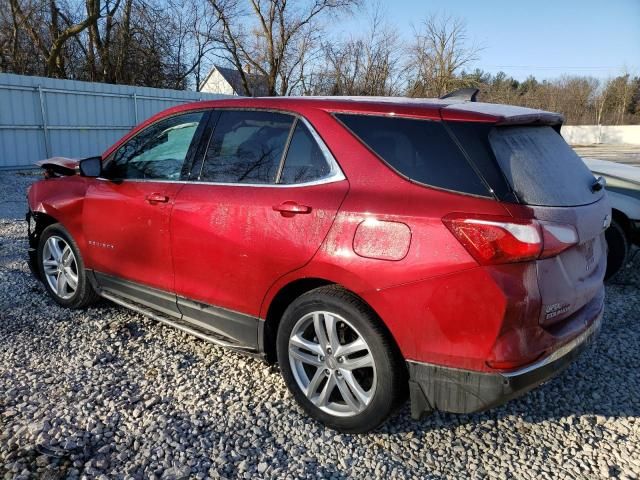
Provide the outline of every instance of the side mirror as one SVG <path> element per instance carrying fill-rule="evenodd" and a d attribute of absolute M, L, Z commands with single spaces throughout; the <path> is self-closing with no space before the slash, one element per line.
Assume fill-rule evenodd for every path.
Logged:
<path fill-rule="evenodd" d="M 91 157 L 84 159 L 79 162 L 79 169 L 81 176 L 88 177 L 99 177 L 102 173 L 102 158 L 98 156 L 94 157 Z"/>

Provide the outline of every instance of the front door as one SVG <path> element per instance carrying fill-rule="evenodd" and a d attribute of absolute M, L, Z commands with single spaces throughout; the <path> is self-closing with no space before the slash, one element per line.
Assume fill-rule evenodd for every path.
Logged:
<path fill-rule="evenodd" d="M 185 165 L 194 148 L 204 116 L 204 112 L 191 112 L 165 118 L 151 125 L 129 140 L 105 161 L 104 178 L 94 179 L 88 189 L 83 207 L 83 223 L 85 238 L 87 242 L 87 263 L 96 273 L 97 278 L 102 287 L 115 290 L 121 295 L 126 293 L 137 284 L 159 290 L 146 303 L 162 310 L 176 312 L 169 230 L 170 215 L 177 195 L 182 186 Z M 147 291 L 136 291 L 132 297 L 148 297 Z"/>
<path fill-rule="evenodd" d="M 220 113 L 199 173 L 179 192 L 172 212 L 171 227 L 176 289 L 179 308 L 187 318 L 204 321 L 210 327 L 241 343 L 254 344 L 257 340 L 255 327 L 261 303 L 268 289 L 279 277 L 301 267 L 311 259 L 325 238 L 348 188 L 348 184 L 331 155 L 305 121 L 286 114 L 261 111 L 241 111 L 225 110 Z M 222 308 L 215 316 L 206 315 L 204 308 L 187 299 Z"/>

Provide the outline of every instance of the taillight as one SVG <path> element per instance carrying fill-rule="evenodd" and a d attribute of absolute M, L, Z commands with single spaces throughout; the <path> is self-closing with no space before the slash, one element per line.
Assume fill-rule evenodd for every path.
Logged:
<path fill-rule="evenodd" d="M 453 214 L 443 217 L 443 222 L 447 227 L 479 264 L 483 265 L 521 262 L 554 256 L 578 242 L 577 233 L 572 226 L 543 222 L 533 219 L 521 220 L 510 217 L 479 215 Z"/>
<path fill-rule="evenodd" d="M 544 221 L 539 221 L 543 234 L 543 243 L 544 247 L 540 258 L 547 258 L 557 255 L 563 251 L 578 243 L 578 235 L 576 230 L 573 226 L 553 223 Z"/>

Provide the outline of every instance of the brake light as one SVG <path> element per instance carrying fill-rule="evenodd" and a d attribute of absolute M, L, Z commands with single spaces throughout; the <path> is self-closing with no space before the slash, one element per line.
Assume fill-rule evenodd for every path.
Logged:
<path fill-rule="evenodd" d="M 543 236 L 543 243 L 544 247 L 540 258 L 548 258 L 557 255 L 563 251 L 578 243 L 578 235 L 576 230 L 573 226 L 553 223 L 544 221 L 539 221 L 542 228 Z"/>
<path fill-rule="evenodd" d="M 521 220 L 510 217 L 479 215 L 451 214 L 443 218 L 443 223 L 474 258 L 479 263 L 483 265 L 522 262 L 554 256 L 576 244 L 578 240 L 577 233 L 572 226 L 543 222 L 533 219 Z"/>

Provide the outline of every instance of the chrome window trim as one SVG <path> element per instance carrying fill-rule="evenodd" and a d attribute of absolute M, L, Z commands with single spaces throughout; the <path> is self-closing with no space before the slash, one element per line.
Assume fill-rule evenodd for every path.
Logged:
<path fill-rule="evenodd" d="M 298 116 L 298 117 L 311 133 L 313 137 L 323 154 L 330 168 L 330 174 L 323 178 L 331 178 L 335 176 L 341 176 L 340 180 L 346 179 L 337 161 L 323 140 L 312 125 L 303 116 Z M 290 185 L 296 185 L 295 183 Z M 286 165 L 286 158 L 285 163 Z"/>
<path fill-rule="evenodd" d="M 203 113 L 204 115 L 208 114 L 211 110 L 210 108 L 203 107 L 199 108 L 190 109 L 174 113 L 160 118 L 146 126 L 123 142 L 105 158 L 102 160 L 103 168 L 112 162 L 119 151 L 124 147 L 132 140 L 152 127 L 163 121 L 179 116 L 196 113 Z M 129 129 L 129 133 L 144 123 L 142 122 Z M 126 179 L 120 179 L 123 181 Z"/>
<path fill-rule="evenodd" d="M 313 181 L 295 184 L 277 184 L 273 183 L 269 184 L 228 183 L 181 180 L 127 179 L 118 180 L 117 183 L 152 183 L 186 184 L 193 185 L 208 185 L 213 186 L 236 187 L 281 188 L 291 188 L 315 186 L 339 182 L 347 179 L 340 171 L 339 175 L 328 177 Z M 98 177 L 95 179 L 114 183 L 114 181 L 103 177 Z"/>
<path fill-rule="evenodd" d="M 210 109 L 210 111 L 221 110 L 257 111 L 264 112 L 282 113 L 290 115 L 302 122 L 308 128 L 317 144 L 321 150 L 330 168 L 330 174 L 319 179 L 307 182 L 291 184 L 271 183 L 258 184 L 242 183 L 214 182 L 200 181 L 196 179 L 190 180 L 143 179 L 118 179 L 119 183 L 129 182 L 150 183 L 148 182 L 179 184 L 207 185 L 216 186 L 239 187 L 278 188 L 291 188 L 315 186 L 339 182 L 345 180 L 346 177 L 338 163 L 324 141 L 307 119 L 295 112 L 279 110 L 255 108 L 228 107 Z M 112 180 L 102 177 L 97 177 L 98 180 L 107 181 L 111 182 Z"/>

